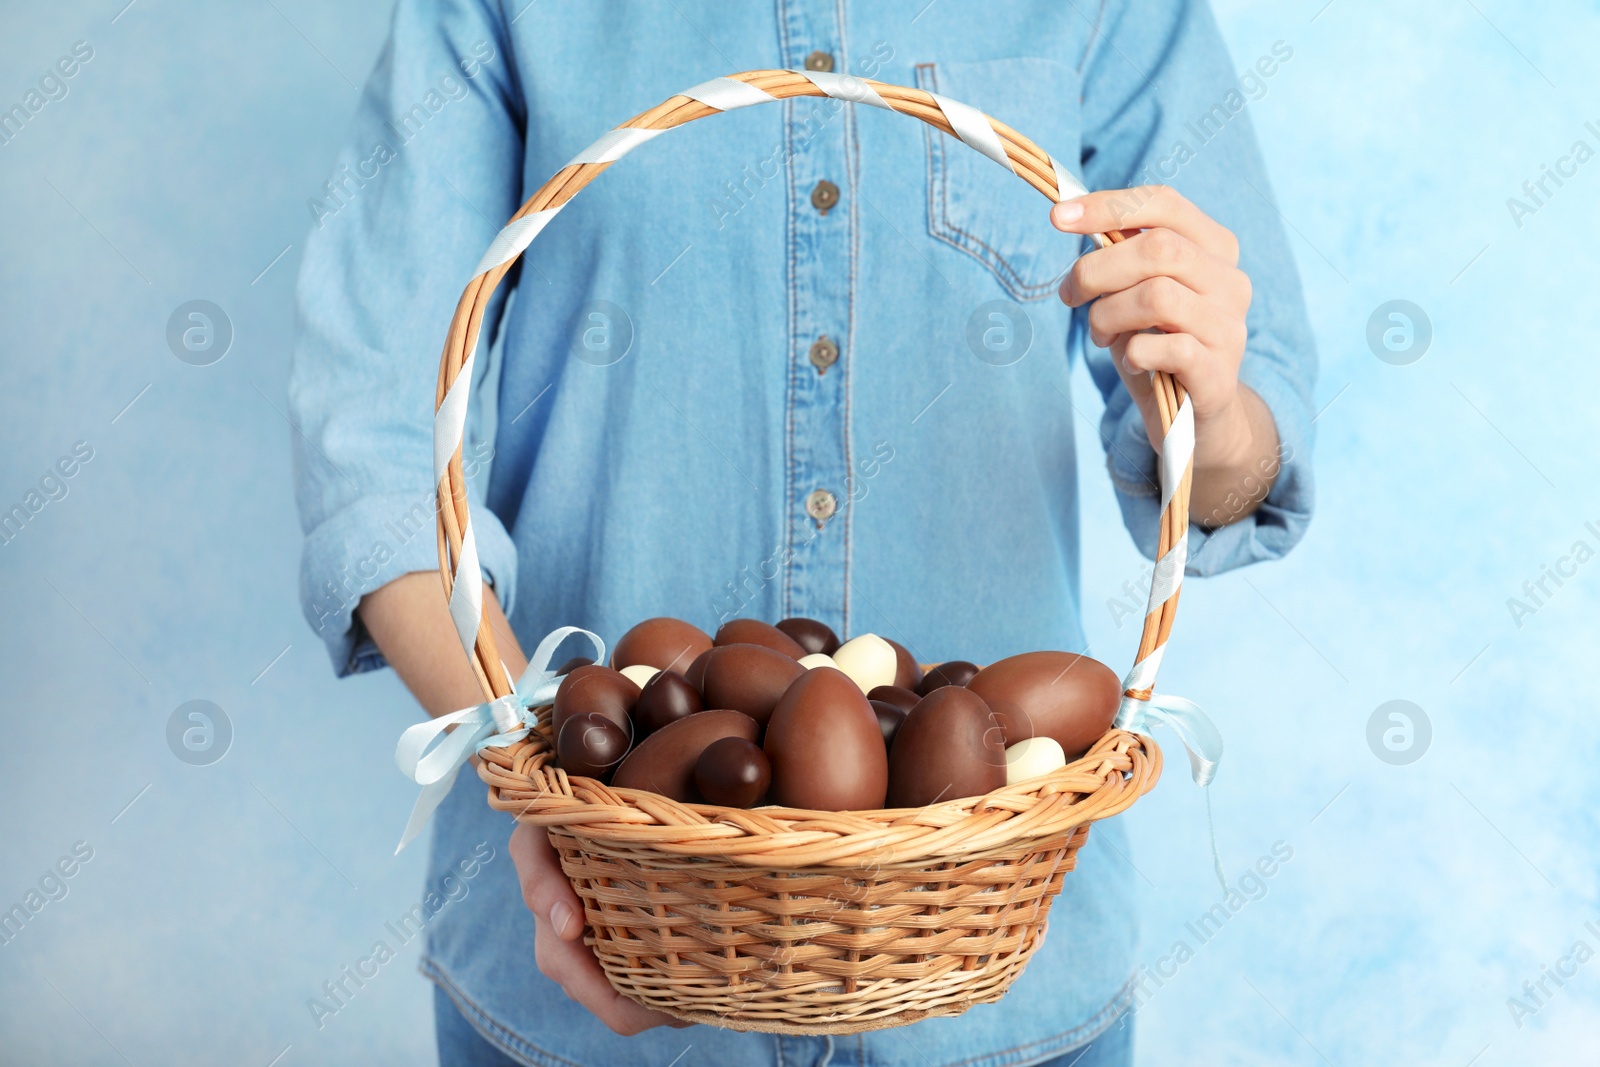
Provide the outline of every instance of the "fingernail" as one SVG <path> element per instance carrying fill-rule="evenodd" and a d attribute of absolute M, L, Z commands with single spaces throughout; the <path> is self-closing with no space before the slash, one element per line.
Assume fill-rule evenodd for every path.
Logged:
<path fill-rule="evenodd" d="M 572 929 L 576 922 L 575 910 L 565 902 L 558 902 L 552 907 L 550 915 L 552 925 L 558 936 L 565 940 L 569 938 Z"/>
<path fill-rule="evenodd" d="M 1054 221 L 1059 225 L 1069 225 L 1082 217 L 1084 213 L 1084 205 L 1079 201 L 1065 201 L 1057 204 L 1053 209 Z"/>

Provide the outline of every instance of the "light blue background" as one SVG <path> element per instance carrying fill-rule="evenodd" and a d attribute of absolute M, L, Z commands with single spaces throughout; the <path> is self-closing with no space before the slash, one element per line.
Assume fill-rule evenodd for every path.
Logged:
<path fill-rule="evenodd" d="M 1139 1009 L 1139 1063 L 1486 1065 L 1568 1061 L 1600 1048 L 1600 958 L 1587 963 L 1519 1028 L 1506 1004 L 1582 938 L 1599 951 L 1600 787 L 1593 672 L 1600 635 L 1600 562 L 1589 562 L 1519 627 L 1506 603 L 1581 540 L 1600 550 L 1600 499 L 1595 479 L 1597 159 L 1517 227 L 1504 202 L 1600 123 L 1599 16 L 1583 3 L 1429 2 L 1218 0 L 1218 13 L 1240 69 L 1283 39 L 1295 53 L 1251 108 L 1300 262 L 1322 356 L 1318 517 L 1289 561 L 1188 585 L 1163 680 L 1209 708 L 1227 736 L 1227 760 L 1213 791 L 1218 841 L 1233 876 L 1283 841 L 1294 857 L 1204 946 L 1184 927 L 1214 902 L 1203 805 L 1173 745 L 1166 780 L 1131 813 L 1147 964 L 1155 968 L 1177 938 L 1198 949 Z M 10 107 L 78 39 L 96 55 L 0 154 L 0 300 L 5 374 L 0 424 L 0 510 L 10 509 L 80 439 L 95 456 L 0 554 L 6 742 L 0 748 L 0 908 L 10 908 L 78 840 L 95 856 L 0 954 L 0 1058 L 9 1063 L 431 1064 L 430 998 L 410 947 L 319 1030 L 305 1004 L 417 900 L 424 854 L 389 855 L 414 793 L 392 766 L 393 740 L 416 710 L 388 672 L 336 683 L 294 600 L 299 533 L 291 501 L 284 397 L 293 281 L 314 195 L 382 39 L 388 3 L 106 1 L 0 14 L 0 107 Z M 1120 526 L 1085 419 L 1086 623 L 1097 653 L 1121 668 L 1137 635 L 1105 606 L 1142 567 Z M 209 368 L 178 362 L 164 341 L 168 314 L 195 297 L 224 306 L 237 332 L 228 356 Z M 236 734 L 224 760 L 198 769 L 174 759 L 163 732 L 174 707 L 198 697 L 225 707 Z M 1368 315 L 1395 297 L 1417 302 L 1433 321 L 1433 344 L 1419 363 L 1391 367 L 1366 347 Z M 1365 740 L 1368 716 L 1389 699 L 1414 700 L 1432 720 L 1432 747 L 1409 767 L 1380 763 Z"/>

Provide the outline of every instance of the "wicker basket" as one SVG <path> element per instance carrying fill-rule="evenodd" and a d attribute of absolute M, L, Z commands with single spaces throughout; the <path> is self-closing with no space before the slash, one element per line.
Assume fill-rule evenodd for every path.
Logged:
<path fill-rule="evenodd" d="M 567 774 L 554 764 L 547 707 L 526 739 L 482 751 L 479 769 L 493 807 L 546 828 L 586 912 L 587 938 L 615 989 L 642 1004 L 690 1022 L 787 1034 L 841 1034 L 901 1025 L 1000 999 L 1044 940 L 1048 910 L 1094 821 L 1122 812 L 1153 786 L 1161 769 L 1161 751 L 1144 735 L 1113 727 L 1083 758 L 1049 775 L 974 797 L 913 809 L 825 812 L 769 807 L 747 810 L 688 804 Z M 672 97 L 607 134 L 538 189 L 495 240 L 461 298 L 445 344 L 437 389 L 436 464 L 441 572 L 456 628 L 489 700 L 512 691 L 482 609 L 482 584 L 469 520 L 461 448 L 470 370 L 484 307 L 512 262 L 559 209 L 615 159 L 662 131 L 732 108 L 800 96 L 827 96 L 914 116 L 988 155 L 1054 201 L 1084 192 L 1071 175 L 1028 139 L 970 107 L 921 90 L 815 72 L 767 70 L 716 79 Z M 1153 382 L 1171 448 L 1163 448 L 1160 558 L 1182 570 L 1193 420 L 1180 388 L 1164 374 Z M 1136 662 L 1123 701 L 1147 701 L 1177 603 L 1176 579 L 1160 580 L 1159 569 Z"/>

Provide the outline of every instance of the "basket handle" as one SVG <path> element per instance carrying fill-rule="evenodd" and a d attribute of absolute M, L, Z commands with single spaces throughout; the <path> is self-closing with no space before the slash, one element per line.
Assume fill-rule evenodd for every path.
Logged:
<path fill-rule="evenodd" d="M 824 96 L 912 116 L 969 145 L 1056 202 L 1088 191 L 1058 161 L 1013 129 L 966 104 L 922 90 L 839 74 L 808 71 L 756 70 L 714 79 L 684 91 L 608 132 L 565 165 L 524 203 L 491 243 L 460 298 L 444 344 L 436 392 L 434 451 L 440 572 L 454 624 L 487 700 L 513 691 L 482 608 L 482 577 L 470 519 L 462 457 L 468 399 L 482 318 L 491 296 L 514 262 L 560 209 L 611 163 L 659 134 L 712 114 L 782 99 Z M 1194 431 L 1193 410 L 1180 384 L 1163 371 L 1151 375 L 1164 435 L 1160 455 L 1161 510 L 1157 560 L 1137 659 L 1124 680 L 1124 713 L 1149 700 L 1174 617 L 1185 564 Z M 1119 231 L 1093 237 L 1101 247 L 1124 239 Z"/>

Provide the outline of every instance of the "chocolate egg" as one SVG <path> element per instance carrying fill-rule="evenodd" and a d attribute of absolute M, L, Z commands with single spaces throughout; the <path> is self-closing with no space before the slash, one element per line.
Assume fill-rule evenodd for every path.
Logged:
<path fill-rule="evenodd" d="M 705 665 L 714 649 L 712 648 L 700 653 L 684 672 L 684 677 L 697 691 L 702 689 Z"/>
<path fill-rule="evenodd" d="M 808 653 L 818 653 L 830 655 L 839 647 L 840 641 L 835 632 L 825 624 L 813 619 L 801 617 L 793 617 L 782 620 L 775 627 L 794 640 Z"/>
<path fill-rule="evenodd" d="M 617 642 L 612 655 L 612 667 L 619 670 L 624 667 L 642 664 L 662 670 L 685 671 L 697 656 L 711 647 L 711 638 L 690 623 L 670 617 L 656 617 L 635 625 Z"/>
<path fill-rule="evenodd" d="M 591 657 L 585 656 L 574 656 L 560 666 L 556 672 L 556 676 L 564 676 L 570 673 L 577 668 L 583 666 L 592 664 L 596 661 Z"/>
<path fill-rule="evenodd" d="M 833 655 L 838 669 L 855 680 L 864 694 L 880 685 L 894 684 L 897 672 L 896 653 L 887 641 L 877 635 L 868 633 L 860 635 L 844 643 Z"/>
<path fill-rule="evenodd" d="M 622 674 L 641 688 L 656 674 L 659 673 L 659 669 L 645 664 L 634 664 L 619 669 Z"/>
<path fill-rule="evenodd" d="M 704 703 L 707 707 L 740 711 L 764 725 L 770 717 L 774 708 L 794 680 L 807 672 L 796 660 L 767 647 L 751 644 L 719 645 L 706 662 L 702 687 Z"/>
<path fill-rule="evenodd" d="M 1005 751 L 1007 785 L 1015 784 L 1050 773 L 1065 766 L 1067 761 L 1060 744 L 1050 737 L 1038 736 L 1028 738 L 1007 747 Z"/>
<path fill-rule="evenodd" d="M 785 806 L 821 810 L 858 810 L 882 808 L 888 776 L 888 761 L 876 715 L 859 687 L 845 673 L 831 667 L 819 667 L 801 674 L 789 687 L 770 716 L 763 746 L 773 768 L 769 802 Z"/>
<path fill-rule="evenodd" d="M 928 671 L 915 690 L 921 695 L 925 696 L 944 686 L 965 686 L 980 670 L 974 663 L 958 660 L 945 662 Z"/>
<path fill-rule="evenodd" d="M 1089 657 L 1058 651 L 1039 651 L 1008 657 L 983 668 L 966 686 L 986 701 L 1002 726 L 1008 745 L 1036 736 L 1049 736 L 1060 744 L 1068 761 L 1079 758 L 1105 733 L 1117 713 L 1121 696 L 1121 682 L 1110 668 Z"/>
<path fill-rule="evenodd" d="M 891 639 L 883 639 L 892 647 L 896 655 L 896 675 L 893 684 L 906 690 L 915 690 L 922 679 L 924 673 L 922 667 L 905 647 Z"/>
<path fill-rule="evenodd" d="M 724 737 L 708 746 L 696 761 L 694 780 L 697 789 L 706 802 L 728 807 L 749 808 L 756 806 L 767 792 L 771 778 L 770 762 L 760 746 L 741 737 Z"/>
<path fill-rule="evenodd" d="M 809 670 L 821 666 L 825 666 L 837 668 L 837 664 L 830 655 L 823 653 L 810 653 L 798 660 L 801 666 Z"/>
<path fill-rule="evenodd" d="M 702 710 L 703 704 L 700 693 L 682 676 L 672 671 L 661 671 L 653 676 L 642 688 L 633 713 L 638 735 L 642 738 L 672 723 Z"/>
<path fill-rule="evenodd" d="M 558 739 L 567 717 L 589 712 L 604 715 L 632 737 L 632 712 L 640 694 L 640 688 L 618 671 L 600 665 L 585 665 L 574 670 L 564 678 L 554 698 L 551 723 L 552 736 Z"/>
<path fill-rule="evenodd" d="M 569 716 L 556 736 L 556 750 L 559 766 L 569 775 L 584 776 L 603 780 L 628 753 L 630 734 L 604 715 L 592 711 Z"/>
<path fill-rule="evenodd" d="M 869 700 L 879 725 L 886 748 L 892 744 L 895 735 L 904 721 L 907 711 L 895 705 L 881 700 Z M 878 687 L 882 689 L 891 687 Z"/>
<path fill-rule="evenodd" d="M 1005 744 L 1002 731 L 987 704 L 969 689 L 945 685 L 922 699 L 908 714 L 896 734 L 889 756 L 888 807 L 916 807 L 985 794 L 1006 784 Z"/>
<path fill-rule="evenodd" d="M 755 644 L 777 651 L 796 660 L 807 654 L 807 650 L 788 635 L 772 625 L 754 619 L 734 619 L 723 624 L 715 634 L 714 643 L 718 647 L 734 644 Z"/>
<path fill-rule="evenodd" d="M 873 688 L 868 694 L 868 700 L 887 703 L 907 712 L 918 703 L 921 697 L 910 689 L 892 685 L 884 685 Z"/>
<path fill-rule="evenodd" d="M 681 802 L 693 802 L 697 796 L 694 785 L 694 772 L 699 757 L 712 743 L 727 737 L 738 737 L 754 743 L 761 726 L 748 716 L 732 710 L 712 710 L 691 715 L 661 728 L 635 746 L 616 770 L 611 783 L 613 787 L 648 790 Z"/>

